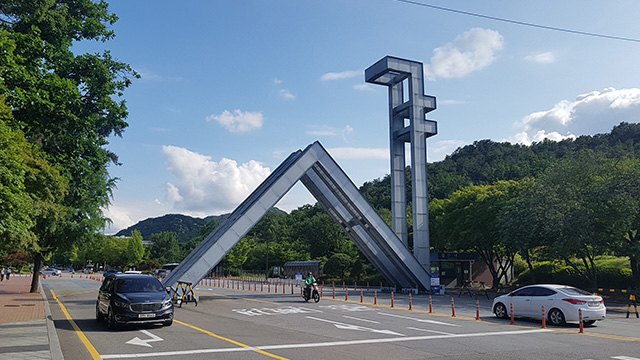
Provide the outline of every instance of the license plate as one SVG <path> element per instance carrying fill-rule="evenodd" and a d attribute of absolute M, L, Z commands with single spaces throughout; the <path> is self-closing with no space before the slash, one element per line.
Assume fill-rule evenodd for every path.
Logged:
<path fill-rule="evenodd" d="M 153 318 L 157 315 L 154 313 L 150 313 L 148 314 L 139 314 L 138 317 L 141 318 Z"/>

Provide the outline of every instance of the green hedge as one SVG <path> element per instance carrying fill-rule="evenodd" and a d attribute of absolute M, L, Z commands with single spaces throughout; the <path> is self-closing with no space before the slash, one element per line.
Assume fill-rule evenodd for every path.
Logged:
<path fill-rule="evenodd" d="M 558 262 L 545 261 L 537 263 L 533 265 L 535 273 L 536 283 L 553 283 L 570 285 L 582 288 L 592 288 L 591 282 L 580 275 L 571 267 Z M 597 275 L 597 286 L 604 288 L 627 289 L 632 286 L 632 273 L 630 267 L 623 267 L 629 264 L 627 260 L 625 264 L 624 259 L 616 258 L 614 259 L 604 259 L 596 261 Z M 527 269 L 518 276 L 516 282 L 521 285 L 526 285 L 531 283 L 530 269 Z"/>

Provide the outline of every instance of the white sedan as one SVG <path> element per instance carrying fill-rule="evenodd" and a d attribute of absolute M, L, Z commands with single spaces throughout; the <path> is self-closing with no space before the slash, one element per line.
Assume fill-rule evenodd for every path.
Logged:
<path fill-rule="evenodd" d="M 584 325 L 591 325 L 598 320 L 606 319 L 606 309 L 602 297 L 593 294 L 584 290 L 569 286 L 545 284 L 526 286 L 494 299 L 492 308 L 495 315 L 499 318 L 509 318 L 513 307 L 513 316 L 542 319 L 542 306 L 544 306 L 547 319 L 552 325 L 561 325 L 568 321 L 573 322 L 579 322 L 579 309 L 582 309 L 582 316 Z"/>

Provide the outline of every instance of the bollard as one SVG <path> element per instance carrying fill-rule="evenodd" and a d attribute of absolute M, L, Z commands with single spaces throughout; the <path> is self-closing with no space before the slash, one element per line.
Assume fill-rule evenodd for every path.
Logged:
<path fill-rule="evenodd" d="M 367 282 L 367 291 L 369 291 L 369 282 Z"/>
<path fill-rule="evenodd" d="M 394 293 L 395 292 L 391 291 L 391 308 L 395 307 L 394 306 Z"/>
<path fill-rule="evenodd" d="M 480 319 L 479 308 L 480 310 L 479 301 L 480 300 L 476 300 L 476 318 L 475 320 L 479 321 Z"/>
<path fill-rule="evenodd" d="M 274 287 L 275 285 L 274 293 L 276 293 L 277 295 L 278 291 L 278 282 L 275 282 Z"/>
<path fill-rule="evenodd" d="M 584 333 L 584 327 L 583 320 L 582 309 L 579 309 L 579 333 Z"/>
<path fill-rule="evenodd" d="M 543 304 L 542 309 L 542 328 L 544 329 L 548 328 L 546 326 L 546 318 L 545 307 Z"/>
<path fill-rule="evenodd" d="M 245 282 L 246 281 L 242 280 L 242 289 L 244 292 L 245 288 Z"/>
<path fill-rule="evenodd" d="M 354 282 L 354 291 L 357 291 L 357 282 Z"/>
<path fill-rule="evenodd" d="M 514 316 L 513 303 L 511 303 L 510 306 L 510 311 L 511 325 L 514 325 Z"/>
<path fill-rule="evenodd" d="M 432 299 L 432 295 L 429 295 L 429 313 L 433 313 Z"/>
<path fill-rule="evenodd" d="M 409 293 L 409 310 L 412 310 L 412 293 Z"/>
<path fill-rule="evenodd" d="M 360 303 L 363 303 L 363 291 L 361 288 L 361 296 Z"/>
<path fill-rule="evenodd" d="M 264 283 L 261 282 L 261 292 L 263 292 Z"/>
<path fill-rule="evenodd" d="M 323 298 L 323 291 L 324 287 L 321 287 L 320 293 L 320 297 Z M 293 290 L 293 284 L 292 286 L 292 292 Z"/>
<path fill-rule="evenodd" d="M 346 285 L 344 281 L 343 282 L 343 290 L 347 289 L 346 288 Z"/>
<path fill-rule="evenodd" d="M 268 282 L 268 293 L 270 293 L 270 282 Z"/>
<path fill-rule="evenodd" d="M 451 303 L 452 313 L 451 317 L 456 317 L 455 312 L 454 298 L 452 296 L 451 298 Z"/>
<path fill-rule="evenodd" d="M 293 295 L 294 291 L 294 287 L 292 283 L 290 284 L 291 288 L 291 295 Z M 321 289 L 321 293 L 322 295 L 322 291 Z"/>
<path fill-rule="evenodd" d="M 374 290 L 374 305 L 377 305 L 377 290 Z"/>
<path fill-rule="evenodd" d="M 345 292 L 345 301 L 348 301 L 348 287 Z"/>
<path fill-rule="evenodd" d="M 335 286 L 331 287 L 333 288 L 333 299 L 335 299 Z"/>

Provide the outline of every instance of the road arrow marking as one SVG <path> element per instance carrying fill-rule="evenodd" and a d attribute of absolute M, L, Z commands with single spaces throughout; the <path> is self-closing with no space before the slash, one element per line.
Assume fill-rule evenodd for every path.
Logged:
<path fill-rule="evenodd" d="M 138 345 L 149 347 L 153 347 L 148 343 L 152 342 L 163 341 L 163 339 L 145 330 L 140 330 L 141 332 L 150 337 L 152 338 L 148 339 L 141 339 L 138 337 L 126 342 L 127 344 Z"/>
<path fill-rule="evenodd" d="M 389 330 L 381 330 L 373 329 L 356 325 L 352 325 L 333 321 L 317 318 L 308 316 L 306 318 L 310 319 L 315 320 L 331 323 L 335 326 L 340 329 L 350 330 L 363 331 L 391 335 L 402 336 L 406 335 L 402 334 Z"/>

